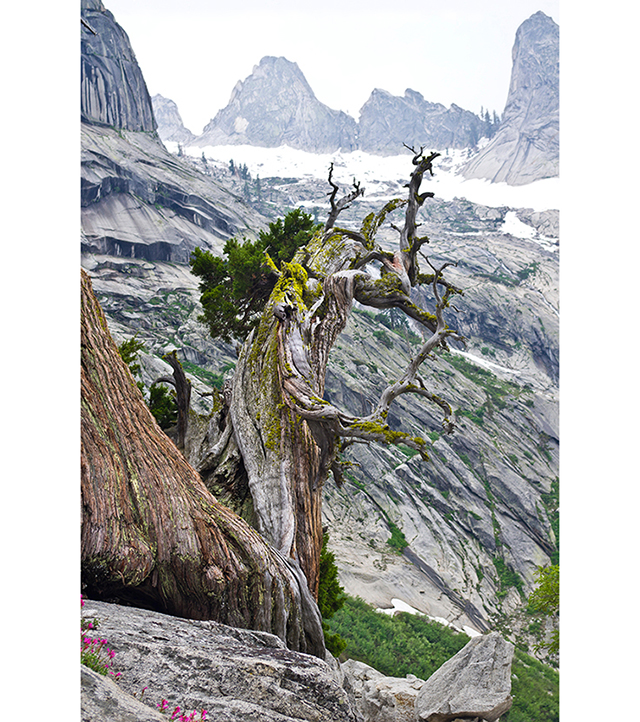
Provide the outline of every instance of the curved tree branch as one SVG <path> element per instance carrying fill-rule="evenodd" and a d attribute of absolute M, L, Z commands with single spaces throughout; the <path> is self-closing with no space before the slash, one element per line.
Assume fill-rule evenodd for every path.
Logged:
<path fill-rule="evenodd" d="M 331 230 L 339 214 L 344 210 L 349 207 L 352 202 L 358 197 L 364 194 L 364 188 L 362 188 L 359 182 L 353 181 L 353 186 L 354 190 L 336 202 L 336 196 L 340 187 L 333 181 L 333 162 L 331 162 L 329 170 L 328 182 L 333 187 L 329 194 L 329 198 L 331 209 L 324 228 L 325 235 Z"/>

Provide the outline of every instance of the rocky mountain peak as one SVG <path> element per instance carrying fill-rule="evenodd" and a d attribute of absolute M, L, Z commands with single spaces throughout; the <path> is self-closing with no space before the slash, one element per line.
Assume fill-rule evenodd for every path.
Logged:
<path fill-rule="evenodd" d="M 251 75 L 235 85 L 229 102 L 204 129 L 203 133 L 195 143 L 200 146 L 224 144 L 251 144 L 266 147 L 285 145 L 313 152 L 328 152 L 339 149 L 351 150 L 355 148 L 356 125 L 355 120 L 343 112 L 330 109 L 319 101 L 296 63 L 281 57 L 266 56 L 254 67 Z"/>
<path fill-rule="evenodd" d="M 196 137 L 191 131 L 184 127 L 177 105 L 173 100 L 166 98 L 159 94 L 155 94 L 152 99 L 153 110 L 158 126 L 158 133 L 163 142 L 175 142 L 187 145 L 191 143 Z"/>
<path fill-rule="evenodd" d="M 459 148 L 474 147 L 485 132 L 483 121 L 473 113 L 452 105 L 448 110 L 444 105 L 426 101 L 420 92 L 407 88 L 403 97 L 395 96 L 385 90 L 375 89 L 361 109 L 358 128 L 360 149 L 366 152 L 387 155 L 394 155 L 403 151 L 403 144 L 441 148 Z"/>
<path fill-rule="evenodd" d="M 517 31 L 512 53 L 513 64 L 508 96 L 500 128 L 496 135 L 480 154 L 470 161 L 463 170 L 465 178 L 485 178 L 495 182 L 505 182 L 512 185 L 520 185 L 544 178 L 558 176 L 559 154 L 559 27 L 550 17 L 539 11 L 523 22 Z"/>

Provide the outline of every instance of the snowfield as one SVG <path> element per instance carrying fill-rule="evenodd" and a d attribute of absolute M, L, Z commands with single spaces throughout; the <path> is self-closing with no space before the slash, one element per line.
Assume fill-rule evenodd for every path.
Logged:
<path fill-rule="evenodd" d="M 231 158 L 236 165 L 246 165 L 252 177 L 312 178 L 326 180 L 330 163 L 334 162 L 334 179 L 341 185 L 350 185 L 355 177 L 365 187 L 367 196 L 384 201 L 390 195 L 388 186 L 383 188 L 380 184 L 390 182 L 405 185 L 412 169 L 410 152 L 401 155 L 384 157 L 358 151 L 347 153 L 314 154 L 284 146 L 272 148 L 243 145 L 185 147 L 183 152 L 197 159 L 204 154 L 208 161 L 215 161 L 227 167 Z M 466 150 L 445 150 L 435 164 L 434 177 L 424 180 L 439 199 L 465 198 L 472 202 L 492 207 L 529 208 L 538 211 L 559 208 L 560 194 L 560 178 L 545 179 L 523 186 L 514 186 L 477 179 L 464 180 L 457 172 L 469 157 Z M 530 233 L 531 229 L 517 220 L 514 213 L 505 231 L 524 238 L 523 233 Z M 172 152 L 177 152 L 179 144 L 166 142 L 166 148 Z"/>

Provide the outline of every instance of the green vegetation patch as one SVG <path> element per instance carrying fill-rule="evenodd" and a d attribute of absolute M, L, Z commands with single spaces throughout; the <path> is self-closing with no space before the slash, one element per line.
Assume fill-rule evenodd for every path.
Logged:
<path fill-rule="evenodd" d="M 338 579 L 338 571 L 333 553 L 328 550 L 328 533 L 324 533 L 321 551 L 319 571 L 318 606 L 323 620 L 322 624 L 325 638 L 325 645 L 332 654 L 337 657 L 346 649 L 347 643 L 338 632 L 333 631 L 329 628 L 327 620 L 331 619 L 340 608 L 344 605 L 346 598 L 345 592 Z"/>
<path fill-rule="evenodd" d="M 469 641 L 469 637 L 437 623 L 416 615 L 400 613 L 392 617 L 378 612 L 362 600 L 347 596 L 343 606 L 328 623 L 330 630 L 346 640 L 345 656 L 364 662 L 386 675 L 400 677 L 413 674 L 425 680 Z"/>
<path fill-rule="evenodd" d="M 182 362 L 182 364 L 184 371 L 192 374 L 205 383 L 213 388 L 222 389 L 224 377 L 224 373 L 217 373 L 206 370 L 197 365 L 187 361 Z"/>
<path fill-rule="evenodd" d="M 388 524 L 391 532 L 391 536 L 386 543 L 399 553 L 400 553 L 409 545 L 403 532 L 392 522 L 388 520 Z"/>
<path fill-rule="evenodd" d="M 373 336 L 385 346 L 389 349 L 393 348 L 393 342 L 392 340 L 384 329 L 382 329 L 373 331 Z"/>
<path fill-rule="evenodd" d="M 488 397 L 488 401 L 490 405 L 503 410 L 506 406 L 505 398 L 509 396 L 519 397 L 523 390 L 517 384 L 507 381 L 501 381 L 489 370 L 468 361 L 462 356 L 447 353 L 443 355 L 447 361 L 466 377 L 485 391 Z"/>
<path fill-rule="evenodd" d="M 159 425 L 163 430 L 167 430 L 177 423 L 178 415 L 178 410 L 176 400 L 175 393 L 164 386 L 158 385 L 154 385 L 150 389 L 149 407 Z"/>
<path fill-rule="evenodd" d="M 511 709 L 499 718 L 504 722 L 559 722 L 559 672 L 531 657 L 516 648 L 512 668 L 512 686 L 511 693 L 514 699 Z"/>
<path fill-rule="evenodd" d="M 508 567 L 503 559 L 499 557 L 494 557 L 493 561 L 497 571 L 500 589 L 495 593 L 500 600 L 505 597 L 511 587 L 516 588 L 520 595 L 524 597 L 524 591 L 522 579 L 515 571 Z"/>

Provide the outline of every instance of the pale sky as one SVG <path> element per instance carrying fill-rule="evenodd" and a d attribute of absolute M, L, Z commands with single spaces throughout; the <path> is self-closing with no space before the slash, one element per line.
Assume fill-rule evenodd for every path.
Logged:
<path fill-rule="evenodd" d="M 511 53 L 518 26 L 539 9 L 560 24 L 558 0 L 405 0 L 397 4 L 384 0 L 325 0 L 315 3 L 286 0 L 244 0 L 237 2 L 210 0 L 102 0 L 128 35 L 152 96 L 158 92 L 176 102 L 186 126 L 197 135 L 218 110 L 226 106 L 237 80 L 244 80 L 265 55 L 282 56 L 297 63 L 319 100 L 332 108 L 342 110 L 356 118 L 374 88 L 380 88 L 401 96 L 407 87 L 422 93 L 429 102 L 453 103 L 477 113 L 481 107 L 503 113 L 511 73 Z"/>

